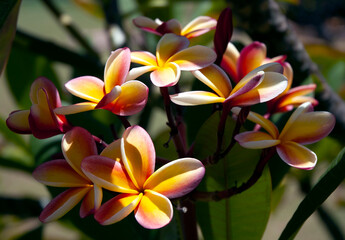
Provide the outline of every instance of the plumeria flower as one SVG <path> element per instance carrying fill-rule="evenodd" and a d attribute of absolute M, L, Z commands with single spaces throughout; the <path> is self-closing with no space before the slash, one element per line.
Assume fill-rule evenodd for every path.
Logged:
<path fill-rule="evenodd" d="M 135 51 L 131 53 L 131 61 L 145 66 L 142 67 L 137 67 L 130 70 L 129 77 L 132 78 L 136 78 L 144 73 L 152 71 L 150 77 L 153 84 L 159 87 L 166 87 L 175 85 L 179 79 L 181 70 L 192 71 L 206 67 L 213 63 L 216 58 L 215 52 L 211 49 L 207 47 L 198 45 L 196 46 L 189 47 L 189 41 L 187 38 L 173 34 L 165 34 L 158 43 L 155 56 L 149 52 L 143 51 Z"/>
<path fill-rule="evenodd" d="M 242 147 L 253 149 L 261 149 L 275 146 L 278 154 L 282 160 L 292 167 L 303 169 L 312 169 L 315 165 L 317 161 L 317 157 L 315 153 L 302 145 L 316 142 L 327 136 L 332 130 L 335 124 L 335 118 L 330 112 L 311 112 L 313 108 L 311 103 L 307 102 L 299 106 L 291 115 L 280 134 L 277 128 L 272 122 L 258 114 L 250 112 L 247 118 L 251 121 L 258 124 L 268 132 L 254 131 L 249 131 L 241 133 L 235 136 L 235 138 Z M 240 112 L 240 108 L 233 108 L 232 111 L 237 114 Z"/>
<path fill-rule="evenodd" d="M 52 160 L 44 163 L 39 166 L 34 170 L 33 175 L 36 180 L 46 185 L 56 187 L 65 187 L 69 188 L 57 196 L 44 208 L 39 218 L 43 222 L 50 222 L 58 219 L 63 216 L 75 206 L 83 199 L 80 210 L 80 216 L 83 218 L 91 214 L 101 205 L 102 197 L 102 192 L 101 188 L 93 183 L 81 170 L 81 162 L 86 156 L 97 155 L 97 150 L 95 142 L 91 134 L 83 128 L 75 127 L 66 133 L 62 140 L 62 151 L 65 159 Z"/>
<path fill-rule="evenodd" d="M 314 98 L 310 96 L 305 96 L 308 94 L 313 93 L 316 88 L 316 84 L 311 84 L 303 85 L 292 88 L 291 87 L 293 76 L 293 72 L 291 66 L 286 61 L 284 65 L 292 70 L 288 71 L 292 73 L 287 75 L 288 81 L 288 85 L 286 89 L 279 95 L 275 98 L 267 102 L 268 109 L 267 111 L 269 115 L 274 113 L 291 111 L 295 107 L 297 107 L 302 104 L 306 102 L 310 102 L 314 106 L 318 105 L 318 101 Z"/>
<path fill-rule="evenodd" d="M 83 99 L 88 100 L 87 102 L 79 103 L 74 105 L 61 107 L 55 110 L 56 113 L 65 115 L 77 113 L 95 109 L 105 109 L 110 111 L 117 115 L 124 116 L 132 115 L 142 110 L 146 104 L 148 95 L 148 89 L 146 85 L 139 81 L 133 80 L 126 80 L 130 65 L 130 50 L 127 48 L 122 48 L 115 51 L 110 55 L 106 63 L 104 74 L 104 82 L 99 78 L 91 76 L 83 76 L 71 80 L 65 84 L 66 89 L 72 94 Z"/>
<path fill-rule="evenodd" d="M 284 74 L 288 79 L 292 78 L 292 69 L 290 65 L 286 61 L 285 63 L 286 56 L 279 56 L 272 58 L 267 58 L 266 54 L 267 50 L 265 44 L 257 41 L 256 41 L 245 47 L 239 52 L 235 46 L 230 42 L 229 42 L 226 50 L 224 54 L 221 62 L 221 66 L 230 76 L 233 81 L 238 82 L 246 75 L 251 71 L 256 68 L 262 65 L 269 63 L 276 62 L 282 64 L 284 68 Z M 291 84 L 291 82 L 288 83 Z"/>
<path fill-rule="evenodd" d="M 30 97 L 32 104 L 30 110 L 22 110 L 11 112 L 6 121 L 8 128 L 14 132 L 22 134 L 33 134 L 37 138 L 41 139 L 46 138 L 63 133 L 71 128 L 66 119 L 65 116 L 56 114 L 53 110 L 61 106 L 60 96 L 56 88 L 52 82 L 46 78 L 40 77 L 32 83 L 30 91 Z"/>
<path fill-rule="evenodd" d="M 193 72 L 193 75 L 213 90 L 215 92 L 201 91 L 192 91 L 180 93 L 171 96 L 171 101 L 178 105 L 189 106 L 216 103 L 229 103 L 232 107 L 237 106 L 248 106 L 270 100 L 284 91 L 287 85 L 287 80 L 285 76 L 281 74 L 283 69 L 281 65 L 277 63 L 269 63 L 255 69 L 246 75 L 242 80 L 238 82 L 236 86 L 232 88 L 230 80 L 224 71 L 219 67 L 215 65 L 212 65 L 206 68 Z"/>
<path fill-rule="evenodd" d="M 173 161 L 154 171 L 155 163 L 155 151 L 153 143 L 150 137 L 144 129 L 138 126 L 134 126 L 126 129 L 121 139 L 114 142 L 105 149 L 103 156 L 91 156 L 84 159 L 82 163 L 82 168 L 85 174 L 94 182 L 98 185 L 108 190 L 121 193 L 105 203 L 99 208 L 95 214 L 95 219 L 103 225 L 107 225 L 115 223 L 121 220 L 134 211 L 135 217 L 139 224 L 146 228 L 151 229 L 161 228 L 166 225 L 171 221 L 173 214 L 173 209 L 169 198 L 177 198 L 185 195 L 197 187 L 204 175 L 205 170 L 203 165 L 199 160 L 191 158 L 184 158 Z"/>
<path fill-rule="evenodd" d="M 146 31 L 151 32 L 157 35 L 161 36 L 168 33 L 172 33 L 183 36 L 189 39 L 199 36 L 215 28 L 217 24 L 216 20 L 210 17 L 206 16 L 200 16 L 194 19 L 184 27 L 182 28 L 180 23 L 176 19 L 172 19 L 168 21 L 163 22 L 158 19 L 154 20 L 143 16 L 139 16 L 133 20 L 134 25 Z"/>

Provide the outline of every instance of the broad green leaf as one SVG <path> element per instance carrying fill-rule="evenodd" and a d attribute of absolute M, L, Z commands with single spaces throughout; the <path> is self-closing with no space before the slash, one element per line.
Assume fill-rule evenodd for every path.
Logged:
<path fill-rule="evenodd" d="M 62 135 L 57 135 L 55 136 L 50 138 L 44 139 L 38 139 L 32 136 L 30 136 L 30 144 L 35 162 L 35 166 L 36 166 L 44 162 L 54 159 L 63 159 L 63 157 L 61 149 L 61 141 Z"/>
<path fill-rule="evenodd" d="M 270 211 L 271 179 L 268 169 L 265 169 L 262 176 L 256 184 L 242 193 L 218 202 L 198 203 L 197 210 L 198 220 L 205 239 L 260 239 L 264 232 L 268 219 Z M 237 144 L 225 158 L 220 160 L 217 164 L 206 167 L 206 173 L 199 189 L 212 192 L 224 190 L 234 186 L 240 186 L 243 182 L 247 181 L 252 174 L 259 159 L 260 155 L 260 151 L 244 149 L 238 145 Z M 217 141 L 217 131 L 220 113 L 216 112 L 205 122 L 197 136 L 195 146 L 195 156 L 200 159 L 204 159 L 215 152 Z M 235 122 L 228 117 L 225 133 L 225 146 L 229 144 Z"/>
<path fill-rule="evenodd" d="M 178 155 L 175 148 L 174 143 L 172 139 L 170 141 L 169 140 L 170 134 L 170 130 L 166 130 L 164 131 L 163 131 L 154 139 L 154 143 L 156 152 L 156 156 L 168 159 L 169 160 L 174 160 L 178 158 Z M 170 142 L 167 144 L 168 141 Z"/>
<path fill-rule="evenodd" d="M 21 1 L 22 0 L 2 0 L 4 1 L 0 1 L 0 76 L 6 64 L 8 56 L 10 52 L 13 39 L 15 35 L 16 28 L 17 22 L 17 18 Z"/>
<path fill-rule="evenodd" d="M 303 224 L 312 214 L 331 194 L 342 182 L 345 178 L 345 147 L 333 161 L 329 168 L 312 189 L 302 201 L 295 212 L 283 231 L 279 239 L 283 240 L 288 239 L 293 239 L 296 234 Z"/>

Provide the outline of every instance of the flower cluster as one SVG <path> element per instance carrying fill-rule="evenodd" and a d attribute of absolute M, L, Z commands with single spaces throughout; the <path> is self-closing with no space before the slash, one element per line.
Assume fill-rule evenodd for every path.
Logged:
<path fill-rule="evenodd" d="M 134 19 L 134 24 L 141 29 L 161 36 L 156 48 L 155 55 L 146 51 L 132 51 L 128 48 L 120 48 L 111 53 L 105 65 L 103 80 L 93 76 L 82 76 L 68 81 L 65 86 L 69 93 L 87 101 L 67 106 L 61 106 L 60 98 L 56 88 L 48 79 L 38 78 L 32 85 L 30 95 L 32 106 L 30 110 L 16 111 L 11 113 L 7 120 L 7 126 L 16 133 L 30 133 L 39 138 L 46 138 L 59 134 L 64 134 L 61 145 L 64 159 L 51 160 L 38 166 L 33 173 L 34 178 L 48 186 L 68 188 L 52 200 L 44 209 L 40 216 L 42 222 L 54 221 L 64 215 L 81 201 L 80 214 L 82 218 L 92 214 L 99 223 L 106 225 L 118 222 L 133 212 L 138 223 L 148 229 L 161 228 L 169 223 L 173 214 L 173 206 L 170 200 L 185 197 L 195 189 L 203 179 L 205 172 L 204 164 L 193 157 L 193 150 L 185 151 L 187 141 L 171 118 L 170 103 L 183 106 L 193 106 L 207 104 L 219 104 L 222 113 L 218 128 L 218 146 L 214 158 L 230 153 L 228 148 L 225 152 L 222 145 L 226 119 L 233 113 L 242 125 L 246 119 L 258 124 L 252 131 L 236 132 L 233 137 L 243 148 L 260 149 L 274 147 L 281 159 L 291 166 L 303 169 L 311 169 L 316 165 L 317 155 L 302 145 L 315 142 L 328 135 L 334 127 L 335 121 L 333 115 L 327 112 L 312 112 L 313 108 L 318 102 L 311 96 L 305 96 L 313 91 L 317 85 L 313 84 L 291 88 L 293 77 L 293 71 L 285 56 L 267 58 L 265 45 L 257 41 L 238 51 L 231 42 L 227 42 L 220 64 L 216 64 L 217 54 L 212 48 L 198 45 L 191 47 L 189 39 L 211 31 L 223 20 L 203 16 L 195 19 L 183 28 L 177 20 L 162 21 L 141 17 Z M 154 145 L 148 133 L 140 126 L 127 124 L 121 138 L 115 140 L 101 149 L 97 148 L 95 138 L 88 130 L 70 124 L 64 116 L 97 109 L 105 109 L 120 117 L 133 115 L 142 111 L 148 101 L 149 91 L 147 85 L 136 79 L 149 72 L 152 85 L 161 88 L 172 136 L 180 159 L 166 163 L 156 171 L 156 154 Z M 208 87 L 208 91 L 194 89 L 190 91 L 169 93 L 167 88 L 178 84 L 181 77 L 181 71 L 189 71 L 200 81 Z M 290 111 L 296 107 L 280 134 L 277 128 L 269 119 L 272 114 Z M 249 111 L 250 106 L 266 102 L 267 110 L 264 116 Z M 103 190 L 115 192 L 114 197 L 103 203 Z M 219 39 L 223 33 L 216 30 L 215 36 Z M 131 62 L 142 66 L 131 67 Z"/>

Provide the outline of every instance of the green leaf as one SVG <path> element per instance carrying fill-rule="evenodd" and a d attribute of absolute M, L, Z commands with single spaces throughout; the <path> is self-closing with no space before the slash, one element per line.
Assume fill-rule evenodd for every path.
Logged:
<path fill-rule="evenodd" d="M 197 217 L 205 239 L 260 239 L 264 232 L 269 217 L 270 211 L 271 179 L 267 167 L 258 182 L 250 188 L 242 193 L 218 202 L 197 203 Z M 236 144 L 235 146 L 227 156 L 216 164 L 206 167 L 206 174 L 199 188 L 205 191 L 219 191 L 227 189 L 233 186 L 239 186 L 250 178 L 260 157 L 260 151 L 245 149 Z M 217 142 L 217 130 L 220 117 L 219 112 L 216 112 L 205 122 L 197 136 L 195 146 L 195 156 L 199 159 L 204 159 L 208 156 L 212 156 L 215 151 Z M 228 118 L 225 130 L 225 146 L 229 144 L 235 123 L 231 118 Z"/>
<path fill-rule="evenodd" d="M 15 35 L 17 19 L 19 8 L 21 1 L 19 0 L 2 0 L 4 1 L 0 1 L 0 76 L 6 64 L 7 59 L 10 52 L 13 39 Z"/>
<path fill-rule="evenodd" d="M 279 239 L 293 239 L 296 234 L 303 224 L 312 214 L 331 194 L 342 182 L 345 178 L 345 147 L 333 161 L 331 165 L 324 175 L 320 178 L 318 182 L 301 202 L 291 219 L 289 221 L 282 233 Z"/>

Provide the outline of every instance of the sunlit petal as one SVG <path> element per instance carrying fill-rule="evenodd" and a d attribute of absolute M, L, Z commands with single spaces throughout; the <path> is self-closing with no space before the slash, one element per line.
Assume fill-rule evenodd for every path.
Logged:
<path fill-rule="evenodd" d="M 221 68 L 214 64 L 211 65 L 198 71 L 192 71 L 193 75 L 206 85 L 216 92 L 219 96 L 223 98 L 227 98 L 229 96 L 232 89 L 231 83 L 229 78 L 228 78 L 226 74 Z"/>
<path fill-rule="evenodd" d="M 131 53 L 129 49 L 130 48 L 121 48 L 123 49 L 118 49 L 111 54 L 108 59 L 106 63 L 104 74 L 105 93 L 109 93 L 116 85 L 120 85 L 124 83 L 130 67 L 131 57 Z"/>
<path fill-rule="evenodd" d="M 155 151 L 153 143 L 148 133 L 144 129 L 139 126 L 133 126 L 126 129 L 121 140 L 122 142 L 121 146 L 122 158 L 124 164 L 126 168 L 128 174 L 136 186 L 141 189 L 144 183 L 149 176 L 154 172 L 155 162 Z"/>
<path fill-rule="evenodd" d="M 122 91 L 122 90 L 121 86 L 114 86 L 114 88 L 102 98 L 102 100 L 97 104 L 95 108 L 101 108 L 108 109 L 108 107 L 107 105 L 113 102 L 118 98 Z"/>
<path fill-rule="evenodd" d="M 131 213 L 138 205 L 139 204 L 142 197 L 142 194 L 121 194 L 106 202 L 99 208 L 95 214 L 95 218 L 99 223 L 103 225 L 107 225 L 115 223 L 123 219 Z"/>
<path fill-rule="evenodd" d="M 44 208 L 39 217 L 40 221 L 45 222 L 43 223 L 54 221 L 62 217 L 81 201 L 81 200 L 87 193 L 89 191 L 93 188 L 90 187 L 88 188 L 70 188 L 67 190 L 63 192 L 56 197 Z"/>
<path fill-rule="evenodd" d="M 221 63 L 221 67 L 229 74 L 231 79 L 236 82 L 238 82 L 237 67 L 237 62 L 240 55 L 240 54 L 235 46 L 230 42 L 228 44 Z"/>
<path fill-rule="evenodd" d="M 103 97 L 105 93 L 104 90 L 104 82 L 98 78 L 91 76 L 83 76 L 71 80 L 66 83 L 65 86 L 68 91 L 72 94 L 83 99 L 84 99 L 88 100 L 92 102 L 96 102 L 100 101 Z"/>
<path fill-rule="evenodd" d="M 110 144 L 106 146 L 103 150 L 100 155 L 104 157 L 110 158 L 116 161 L 122 162 L 121 157 L 122 159 L 121 152 L 121 140 L 119 139 L 117 139 Z"/>
<path fill-rule="evenodd" d="M 144 196 L 142 198 L 138 207 L 135 211 L 135 217 L 139 224 L 144 227 L 150 229 L 155 229 L 160 228 L 166 225 L 171 221 L 173 214 L 173 209 L 170 200 L 163 195 L 153 191 L 145 190 Z"/>
<path fill-rule="evenodd" d="M 263 81 L 265 74 L 263 71 L 259 71 L 254 77 L 248 81 L 243 85 L 240 86 L 242 86 L 241 88 L 235 87 L 231 93 L 231 94 L 229 97 L 229 99 L 235 98 L 248 92 L 254 89 L 255 88 Z"/>
<path fill-rule="evenodd" d="M 59 108 L 54 109 L 54 112 L 57 114 L 66 115 L 78 113 L 93 110 L 97 105 L 97 103 L 89 102 L 82 102 L 84 103 L 79 103 L 72 105 L 59 107 Z"/>
<path fill-rule="evenodd" d="M 136 187 L 132 184 L 131 180 L 127 174 L 125 169 L 123 165 L 119 162 L 110 158 L 96 155 L 90 156 L 85 158 L 82 163 L 82 169 L 86 176 L 93 182 L 99 186 L 103 188 L 107 189 L 111 191 L 125 193 L 134 193 L 134 194 L 138 193 Z"/>
<path fill-rule="evenodd" d="M 268 148 L 279 144 L 280 140 L 275 139 L 270 135 L 266 133 L 257 131 L 247 131 L 249 132 L 245 132 L 235 135 L 235 139 L 242 147 L 246 148 L 255 149 L 259 149 Z"/>
<path fill-rule="evenodd" d="M 146 73 L 154 70 L 158 67 L 149 65 L 150 66 L 144 66 L 132 68 L 129 72 L 127 76 L 126 81 L 133 80 L 137 79 L 137 78 Z"/>
<path fill-rule="evenodd" d="M 169 58 L 175 54 L 183 49 L 187 48 L 189 45 L 189 41 L 187 38 L 170 33 L 169 34 L 165 34 L 160 40 L 157 45 L 156 55 L 157 59 L 158 66 L 163 67 Z"/>
<path fill-rule="evenodd" d="M 23 110 L 19 111 L 14 111 L 10 113 L 8 119 L 7 117 L 6 123 L 7 127 L 12 131 L 16 133 L 23 134 L 27 134 L 31 133 L 31 128 L 30 130 L 29 122 L 28 117 L 29 119 L 30 110 Z"/>
<path fill-rule="evenodd" d="M 102 192 L 101 188 L 97 186 L 94 186 L 86 195 L 83 200 L 80 208 L 80 212 L 79 213 L 81 218 L 84 218 L 92 214 L 94 214 L 97 209 L 101 206 L 102 196 L 103 195 Z"/>
<path fill-rule="evenodd" d="M 186 92 L 175 94 L 170 96 L 171 101 L 178 105 L 187 106 L 193 106 L 207 104 L 216 103 L 220 103 L 225 101 L 225 98 L 220 97 L 217 95 L 213 93 L 204 91 L 188 91 L 190 92 Z"/>
<path fill-rule="evenodd" d="M 279 73 L 273 72 L 266 72 L 262 81 L 258 86 L 251 90 L 231 100 L 234 107 L 235 106 L 246 106 L 264 102 L 268 101 L 274 98 L 284 91 L 287 85 L 287 80 L 285 76 Z"/>
<path fill-rule="evenodd" d="M 131 61 L 135 63 L 141 64 L 147 66 L 157 66 L 156 58 L 152 53 L 144 51 L 135 51 L 131 52 Z"/>
<path fill-rule="evenodd" d="M 277 152 L 282 160 L 292 167 L 308 170 L 313 168 L 316 164 L 317 160 L 317 158 L 316 154 L 307 148 L 297 143 L 293 142 L 285 142 L 278 146 L 277 147 Z"/>
<path fill-rule="evenodd" d="M 216 59 L 216 53 L 210 48 L 203 46 L 198 46 L 193 46 L 182 50 L 175 54 L 170 58 L 168 60 L 169 62 L 173 62 L 179 65 L 180 69 L 183 70 L 193 71 L 196 70 L 206 67 L 213 63 Z"/>
<path fill-rule="evenodd" d="M 238 68 L 238 74 L 239 78 L 242 78 L 251 71 L 256 68 L 260 66 L 265 58 L 266 58 L 266 52 L 267 50 L 265 44 L 255 41 L 242 49 L 242 50 L 239 57 L 237 66 Z"/>
<path fill-rule="evenodd" d="M 214 19 L 210 17 L 206 16 L 200 16 L 196 18 L 195 18 L 184 27 L 181 32 L 181 35 L 188 37 L 186 38 L 191 38 L 199 36 L 207 32 L 216 27 L 217 21 Z"/>
<path fill-rule="evenodd" d="M 300 115 L 290 126 L 289 131 L 286 131 L 284 135 L 281 135 L 280 138 L 283 141 L 291 141 L 303 144 L 308 144 L 316 142 L 325 137 L 331 132 L 334 127 L 335 123 L 335 117 L 331 113 L 322 111 L 316 112 L 308 112 Z"/>
<path fill-rule="evenodd" d="M 144 185 L 144 189 L 149 189 L 164 195 L 169 198 L 176 198 L 185 195 L 190 192 L 198 186 L 204 175 L 205 169 L 203 165 L 199 160 L 191 158 L 183 158 L 171 162 L 163 166 L 154 172 L 147 180 Z"/>
<path fill-rule="evenodd" d="M 49 186 L 62 187 L 87 187 L 92 186 L 92 183 L 79 175 L 65 160 L 61 159 L 59 160 L 52 160 L 44 163 L 40 165 L 35 169 L 33 173 L 33 177 L 39 182 Z"/>
<path fill-rule="evenodd" d="M 150 75 L 151 80 L 153 84 L 159 87 L 166 87 L 175 85 L 178 81 L 180 77 L 180 70 L 179 66 L 175 63 L 170 63 L 165 65 L 165 67 L 160 67 L 153 71 Z"/>
<path fill-rule="evenodd" d="M 87 178 L 84 174 L 81 169 L 81 162 L 85 157 L 93 155 L 97 155 L 97 150 L 95 142 L 91 134 L 86 130 L 80 127 L 75 127 L 66 133 L 63 138 L 61 145 L 63 154 L 66 160 L 71 166 L 74 170 L 87 179 Z"/>
<path fill-rule="evenodd" d="M 141 82 L 133 80 L 131 81 L 125 82 L 121 87 L 122 90 L 120 95 L 119 96 L 113 104 L 111 110 L 113 113 L 122 116 L 127 116 L 135 114 L 141 111 L 145 106 L 147 102 L 148 96 L 148 91 L 149 91 L 147 86 Z"/>

